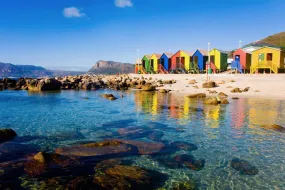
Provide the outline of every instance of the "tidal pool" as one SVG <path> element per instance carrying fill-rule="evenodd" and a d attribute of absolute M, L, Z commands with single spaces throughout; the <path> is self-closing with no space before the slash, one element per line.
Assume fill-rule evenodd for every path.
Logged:
<path fill-rule="evenodd" d="M 188 98 L 175 93 L 163 94 L 155 92 L 127 91 L 123 92 L 119 91 L 99 90 L 101 91 L 67 91 L 43 93 L 30 93 L 26 91 L 0 91 L 0 129 L 11 128 L 17 132 L 18 137 L 8 142 L 1 142 L 0 147 L 0 188 L 22 189 L 31 189 L 66 188 L 66 182 L 69 189 L 77 189 L 79 185 L 88 189 L 90 184 L 99 181 L 108 185 L 97 187 L 104 189 L 114 188 L 120 181 L 121 189 L 126 189 L 129 184 L 133 185 L 129 189 L 149 188 L 154 189 L 279 189 L 285 189 L 284 157 L 285 153 L 285 133 L 272 129 L 268 129 L 260 126 L 274 124 L 285 125 L 285 100 L 249 99 L 243 98 L 236 100 L 229 99 L 230 105 L 204 105 L 202 101 Z M 42 167 L 27 164 L 33 155 L 40 151 L 61 154 L 64 158 L 68 157 L 69 162 L 59 163 L 58 158 L 50 158 L 58 161 L 56 166 L 51 165 Z M 101 142 L 107 139 L 116 142 L 120 147 L 101 149 L 86 148 L 87 143 Z M 102 93 L 111 93 L 120 99 L 113 101 L 107 100 L 101 97 Z M 127 175 L 132 172 L 137 173 L 140 180 Z M 104 162 L 111 167 L 111 169 L 105 168 Z M 118 174 L 124 172 L 124 176 Z M 151 183 L 155 179 L 156 183 Z"/>

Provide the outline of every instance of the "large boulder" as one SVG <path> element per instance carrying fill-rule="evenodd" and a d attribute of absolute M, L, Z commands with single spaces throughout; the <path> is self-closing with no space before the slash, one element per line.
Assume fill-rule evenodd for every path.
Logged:
<path fill-rule="evenodd" d="M 36 79 L 32 80 L 28 83 L 28 90 L 31 91 L 49 91 L 60 90 L 61 88 L 61 82 L 54 79 L 43 79 L 39 80 Z"/>
<path fill-rule="evenodd" d="M 219 104 L 219 100 L 215 97 L 208 97 L 210 98 L 206 98 L 204 101 L 205 104 L 214 105 L 218 105 Z"/>
<path fill-rule="evenodd" d="M 209 81 L 211 82 L 206 82 L 202 84 L 202 87 L 205 88 L 212 88 L 217 87 L 216 83 L 213 81 Z"/>
<path fill-rule="evenodd" d="M 242 90 L 239 88 L 235 88 L 230 91 L 233 93 L 242 93 Z"/>
<path fill-rule="evenodd" d="M 14 130 L 10 129 L 0 129 L 0 142 L 11 140 L 18 135 L 16 133 Z"/>

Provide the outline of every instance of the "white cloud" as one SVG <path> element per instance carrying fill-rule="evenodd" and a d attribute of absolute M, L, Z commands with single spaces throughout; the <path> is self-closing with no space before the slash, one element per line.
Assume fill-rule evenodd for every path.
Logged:
<path fill-rule="evenodd" d="M 133 5 L 132 0 L 115 0 L 115 5 L 118 7 L 123 8 L 128 7 L 132 7 Z"/>
<path fill-rule="evenodd" d="M 75 7 L 67 7 L 69 8 L 64 8 L 63 13 L 63 15 L 67 18 L 75 18 L 73 17 L 77 18 L 86 16 L 85 14 L 81 12 L 82 11 Z"/>

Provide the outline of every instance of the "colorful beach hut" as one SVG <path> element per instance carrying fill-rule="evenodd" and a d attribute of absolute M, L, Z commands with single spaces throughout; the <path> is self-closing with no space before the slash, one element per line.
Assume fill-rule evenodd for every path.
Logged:
<path fill-rule="evenodd" d="M 215 48 L 211 51 L 210 52 L 210 66 L 213 71 L 214 69 L 214 72 L 219 71 L 223 71 L 227 70 L 228 65 L 227 61 L 228 57 L 228 53 L 217 49 Z"/>
<path fill-rule="evenodd" d="M 195 63 L 198 67 L 200 71 L 202 71 L 206 69 L 206 64 L 208 60 L 208 52 L 205 50 L 198 49 L 193 55 L 193 59 L 194 65 Z"/>
<path fill-rule="evenodd" d="M 146 73 L 151 73 L 150 68 L 150 57 L 152 56 L 148 55 L 144 55 L 141 62 L 142 63 L 142 67 L 145 69 Z"/>
<path fill-rule="evenodd" d="M 193 53 L 181 50 L 178 51 L 178 52 L 174 54 L 171 58 L 171 70 L 176 70 L 178 69 L 183 70 L 187 72 L 191 71 L 190 70 L 190 62 L 192 61 L 191 58 L 193 54 Z"/>
<path fill-rule="evenodd" d="M 152 54 L 150 58 L 150 70 L 154 71 L 154 73 L 158 73 L 158 65 L 160 64 L 160 60 L 161 54 L 155 54 L 157 53 L 153 54 Z"/>
<path fill-rule="evenodd" d="M 251 52 L 249 52 L 243 49 L 239 48 L 233 54 L 233 62 L 231 64 L 231 68 L 232 70 L 236 70 L 240 72 L 241 73 L 245 73 L 243 72 L 248 71 L 250 70 L 251 60 Z"/>
<path fill-rule="evenodd" d="M 166 70 L 168 72 L 171 66 L 171 58 L 173 55 L 173 53 L 163 53 L 161 57 L 160 58 L 160 64 L 162 68 L 160 69 L 163 70 L 163 69 Z"/>
<path fill-rule="evenodd" d="M 283 52 L 281 48 L 269 47 L 263 47 L 261 48 L 256 50 L 252 52 L 251 72 L 252 73 L 254 73 L 259 70 L 263 69 L 263 71 L 269 70 L 267 71 L 271 72 L 272 71 L 277 74 L 278 73 L 280 68 L 284 68 L 284 59 L 285 55 L 284 50 Z"/>

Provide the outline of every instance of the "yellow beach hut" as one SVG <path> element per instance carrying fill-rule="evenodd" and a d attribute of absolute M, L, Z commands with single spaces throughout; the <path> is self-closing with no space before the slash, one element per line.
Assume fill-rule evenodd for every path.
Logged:
<path fill-rule="evenodd" d="M 284 68 L 284 61 L 285 53 L 281 48 L 273 47 L 269 47 L 265 46 L 252 52 L 252 62 L 251 67 L 250 69 L 251 73 L 255 73 L 255 72 L 260 70 L 272 72 L 271 71 L 275 72 L 273 73 L 278 73 L 280 68 Z"/>
<path fill-rule="evenodd" d="M 228 56 L 227 52 L 222 51 L 215 48 L 211 51 L 210 52 L 210 62 L 214 64 L 211 64 L 211 68 L 214 70 L 224 71 L 227 70 L 228 65 L 227 60 Z"/>
<path fill-rule="evenodd" d="M 151 70 L 152 68 L 154 72 L 157 73 L 158 71 L 158 66 L 160 63 L 160 58 L 162 55 L 163 54 L 158 54 L 154 53 L 156 54 L 152 54 L 150 58 L 150 62 Z"/>

